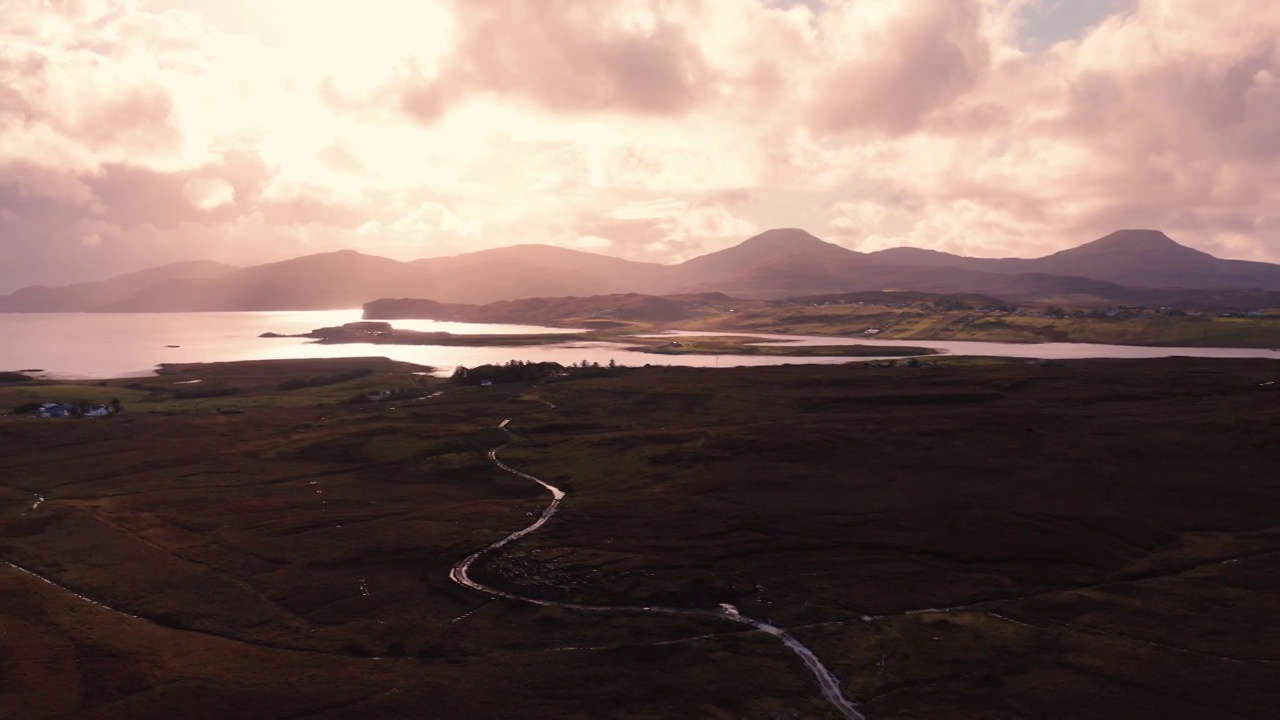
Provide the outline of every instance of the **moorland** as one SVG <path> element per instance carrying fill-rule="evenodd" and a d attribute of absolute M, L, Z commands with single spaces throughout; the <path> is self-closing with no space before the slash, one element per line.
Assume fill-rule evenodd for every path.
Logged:
<path fill-rule="evenodd" d="M 1268 718 L 1280 702 L 1280 628 L 1274 623 L 1280 566 L 1280 402 L 1276 361 L 1185 359 L 1035 363 L 943 357 L 929 367 L 795 366 L 732 369 L 618 368 L 536 382 L 463 385 L 425 375 L 423 367 L 366 359 L 167 366 L 158 377 L 76 383 L 14 378 L 0 386 L 0 409 L 46 400 L 123 403 L 124 413 L 96 420 L 0 416 L 0 706 L 13 718 L 145 718 L 149 717 L 760 718 L 836 717 L 802 663 L 771 637 L 730 623 L 628 612 L 591 613 L 490 598 L 449 581 L 457 560 L 530 522 L 549 501 L 543 488 L 494 466 L 487 452 L 568 492 L 562 510 L 538 532 L 487 556 L 473 570 L 484 582 L 524 596 L 586 603 L 713 608 L 723 602 L 787 628 L 818 655 L 868 718 Z"/>

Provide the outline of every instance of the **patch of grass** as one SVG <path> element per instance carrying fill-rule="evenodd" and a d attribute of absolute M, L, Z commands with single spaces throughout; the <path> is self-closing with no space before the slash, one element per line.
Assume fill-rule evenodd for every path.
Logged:
<path fill-rule="evenodd" d="M 301 378 L 292 378 L 277 385 L 275 390 L 284 391 L 298 390 L 309 387 L 320 387 L 348 382 L 372 375 L 374 371 L 369 368 L 356 368 L 336 374 L 310 378 L 305 380 Z"/>
<path fill-rule="evenodd" d="M 1125 319 L 1081 317 L 1054 318 L 1032 315 L 1018 315 L 1002 311 L 986 312 L 971 309 L 949 310 L 923 310 L 917 307 L 893 307 L 874 303 L 816 306 L 762 304 L 749 313 L 725 313 L 705 315 L 689 320 L 665 325 L 663 329 L 855 336 L 870 328 L 881 329 L 880 338 L 904 340 L 964 340 L 1019 343 L 1068 342 L 1154 346 L 1280 348 L 1280 319 L 1268 317 L 1173 316 L 1147 315 Z"/>
<path fill-rule="evenodd" d="M 50 381 L 38 381 L 22 385 L 0 388 L 0 407 L 10 407 L 27 402 L 59 402 L 101 404 L 109 403 L 113 398 L 119 398 L 126 406 L 140 402 L 150 394 L 117 386 L 100 386 L 91 382 L 77 383 Z"/>

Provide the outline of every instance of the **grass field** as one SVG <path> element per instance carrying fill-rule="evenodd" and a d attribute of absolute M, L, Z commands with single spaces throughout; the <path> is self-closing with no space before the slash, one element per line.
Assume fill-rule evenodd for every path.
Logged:
<path fill-rule="evenodd" d="M 682 618 L 582 612 L 495 601 L 458 587 L 447 578 L 462 556 L 528 523 L 547 500 L 537 486 L 498 470 L 484 458 L 505 418 L 518 439 L 500 452 L 505 461 L 569 492 L 563 510 L 545 527 L 475 569 L 489 583 L 547 599 L 714 608 L 721 601 L 790 628 L 838 675 L 868 718 L 1269 718 L 1280 703 L 1280 628 L 1274 623 L 1280 569 L 1280 362 L 1191 360 L 1057 362 L 1051 365 L 949 357 L 928 368 L 850 365 L 726 369 L 634 368 L 615 376 L 538 385 L 451 386 L 416 367 L 362 359 L 177 367 L 174 374 L 139 381 L 0 386 L 0 408 L 55 393 L 77 400 L 96 392 L 121 397 L 125 414 L 95 421 L 0 417 L 0 709 L 17 718 L 795 718 L 832 717 L 809 674 L 791 652 L 738 626 Z M 344 384 L 277 390 L 287 380 L 332 377 L 365 366 L 372 373 Z M 173 399 L 172 392 L 207 383 L 237 388 L 236 394 L 206 399 Z M 369 388 L 404 391 L 404 400 L 350 403 Z"/>
<path fill-rule="evenodd" d="M 1050 317 L 970 310 L 929 311 L 914 307 L 893 307 L 882 305 L 760 306 L 746 312 L 718 313 L 672 324 L 671 329 L 710 331 L 714 330 L 819 335 L 859 335 L 872 328 L 879 330 L 877 338 L 904 340 L 957 340 L 1018 343 L 1063 342 L 1158 346 L 1280 348 L 1280 317 L 1163 316 L 1155 315 L 1126 318 Z"/>
<path fill-rule="evenodd" d="M 1155 317 L 1127 319 L 1053 318 L 1004 315 L 954 323 L 942 328 L 931 327 L 928 323 L 896 327 L 888 336 L 903 339 L 926 339 L 975 340 L 999 342 L 1040 342 L 1045 341 L 1157 346 L 1214 347 L 1280 347 L 1280 321 L 1243 318 L 1203 317 Z"/>

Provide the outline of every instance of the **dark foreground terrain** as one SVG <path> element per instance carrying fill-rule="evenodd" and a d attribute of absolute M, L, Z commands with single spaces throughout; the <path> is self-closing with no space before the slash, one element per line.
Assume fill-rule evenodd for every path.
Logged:
<path fill-rule="evenodd" d="M 543 529 L 477 564 L 476 576 L 513 592 L 555 600 L 713 608 L 724 602 L 788 628 L 839 676 L 845 692 L 868 718 L 1273 718 L 1280 700 L 1280 383 L 1280 361 L 1085 361 L 1049 365 L 944 359 L 935 367 L 801 366 L 724 370 L 650 368 L 550 384 L 457 388 L 390 363 L 352 374 L 349 361 L 178 367 L 162 378 L 77 386 L 0 385 L 0 408 L 48 396 L 121 397 L 127 412 L 99 420 L 0 419 L 0 718 L 187 718 L 790 718 L 835 717 L 800 660 L 769 636 L 713 620 L 545 608 L 486 597 L 451 583 L 448 570 L 462 556 L 531 522 L 549 498 L 540 487 L 495 468 L 484 452 L 509 440 L 496 426 L 507 417 L 517 438 L 499 457 L 568 491 L 563 508 Z M 392 389 L 397 400 L 351 403 L 368 389 Z M 232 389 L 204 398 L 177 389 L 201 385 Z"/>

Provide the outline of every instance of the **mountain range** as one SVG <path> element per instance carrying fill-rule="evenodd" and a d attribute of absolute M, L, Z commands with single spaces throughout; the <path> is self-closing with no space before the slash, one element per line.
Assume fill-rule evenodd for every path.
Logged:
<path fill-rule="evenodd" d="M 545 245 L 519 245 L 452 256 L 403 262 L 348 250 L 307 256 L 248 268 L 203 261 L 178 263 L 93 282 L 56 287 L 32 286 L 0 298 L 0 312 L 144 312 L 285 310 L 352 308 L 378 298 L 427 298 L 444 303 L 483 303 L 534 297 L 584 296 L 623 293 L 665 294 L 718 292 L 746 298 L 774 298 L 831 293 L 886 290 L 981 294 L 1017 302 L 1060 302 L 1080 304 L 1193 304 L 1229 307 L 1276 304 L 1280 294 L 1280 265 L 1218 258 L 1182 245 L 1155 230 L 1122 230 L 1086 244 L 1039 258 L 976 258 L 914 248 L 896 248 L 866 254 L 826 242 L 800 229 L 774 229 L 730 247 L 672 265 L 647 263 Z"/>

